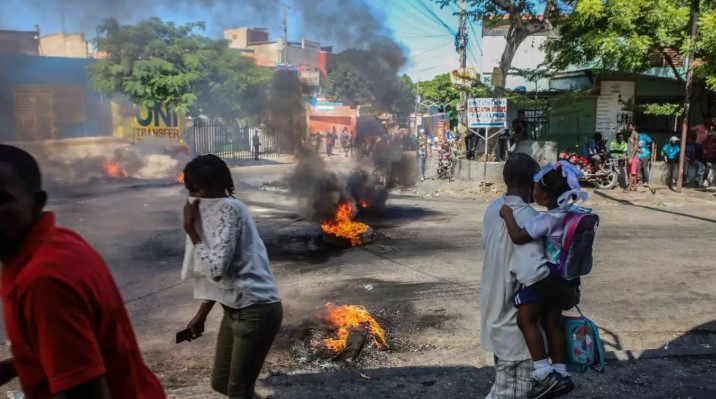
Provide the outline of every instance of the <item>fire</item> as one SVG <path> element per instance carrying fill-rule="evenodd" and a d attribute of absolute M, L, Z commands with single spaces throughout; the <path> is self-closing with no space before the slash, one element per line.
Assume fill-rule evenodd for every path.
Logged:
<path fill-rule="evenodd" d="M 118 162 L 112 160 L 108 160 L 103 163 L 103 168 L 105 172 L 109 177 L 118 178 L 128 178 L 129 176 L 128 172 L 119 165 Z"/>
<path fill-rule="evenodd" d="M 377 349 L 382 350 L 387 349 L 388 345 L 384 330 L 377 322 L 365 307 L 357 305 L 347 305 L 337 306 L 330 302 L 326 304 L 326 311 L 319 316 L 337 328 L 336 334 L 338 338 L 329 338 L 324 340 L 326 347 L 336 353 L 340 353 L 346 350 L 347 348 L 350 331 L 359 328 L 366 328 L 370 334 Z"/>
<path fill-rule="evenodd" d="M 369 226 L 363 223 L 355 222 L 351 220 L 354 213 L 354 209 L 352 204 L 347 202 L 342 202 L 337 205 L 334 217 L 332 220 L 327 220 L 322 223 L 322 228 L 325 233 L 350 240 L 352 246 L 356 246 L 360 244 L 360 235 L 368 231 Z"/>
<path fill-rule="evenodd" d="M 180 174 L 178 174 L 175 180 L 176 182 L 180 184 L 184 184 L 185 183 L 185 179 L 184 174 L 182 171 Z"/>
<path fill-rule="evenodd" d="M 359 203 L 359 207 L 363 209 L 365 209 L 369 207 L 370 206 L 368 202 L 364 200 L 361 200 Z"/>

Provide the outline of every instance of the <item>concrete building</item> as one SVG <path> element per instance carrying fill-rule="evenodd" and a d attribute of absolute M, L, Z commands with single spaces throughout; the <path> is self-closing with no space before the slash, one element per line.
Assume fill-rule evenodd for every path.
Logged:
<path fill-rule="evenodd" d="M 11 54 L 39 55 L 40 43 L 40 33 L 39 26 L 35 26 L 35 30 L 31 31 L 0 30 L 0 53 Z"/>
<path fill-rule="evenodd" d="M 320 86 L 321 77 L 325 77 L 328 59 L 332 51 L 332 47 L 322 47 L 320 43 L 307 40 L 286 43 L 282 38 L 275 41 L 270 41 L 268 31 L 260 28 L 242 28 L 228 29 L 224 31 L 224 37 L 229 43 L 229 47 L 240 51 L 245 55 L 254 59 L 257 65 L 275 68 L 287 64 L 297 69 L 302 80 L 310 86 Z"/>
<path fill-rule="evenodd" d="M 68 34 L 64 33 L 57 33 L 40 37 L 40 55 L 44 56 L 76 58 L 89 58 L 90 51 L 90 47 L 83 33 Z"/>
<path fill-rule="evenodd" d="M 493 77 L 497 72 L 502 54 L 506 46 L 506 35 L 510 26 L 488 27 L 483 23 L 482 42 L 482 59 L 480 73 L 480 78 L 483 83 L 491 85 Z M 513 68 L 528 70 L 537 69 L 545 60 L 545 54 L 541 47 L 555 33 L 551 31 L 534 34 L 523 41 L 516 51 L 512 64 Z M 529 91 L 535 91 L 535 83 L 526 81 L 523 77 L 508 74 L 506 88 L 514 90 L 519 87 L 524 87 Z M 549 79 L 543 79 L 537 83 L 537 91 L 549 89 Z"/>
<path fill-rule="evenodd" d="M 109 99 L 90 89 L 87 68 L 95 60 L 87 59 L 16 54 L 0 54 L 0 69 L 2 76 L 0 80 L 0 106 L 0 143 L 9 142 L 32 142 L 84 137 L 112 136 L 112 117 Z"/>

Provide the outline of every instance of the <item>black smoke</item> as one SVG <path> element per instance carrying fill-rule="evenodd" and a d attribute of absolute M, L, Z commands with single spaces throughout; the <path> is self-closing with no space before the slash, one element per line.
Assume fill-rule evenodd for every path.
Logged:
<path fill-rule="evenodd" d="M 223 29 L 243 26 L 266 27 L 276 34 L 280 32 L 282 17 L 281 2 L 270 0 L 58 0 L 26 0 L 25 4 L 42 13 L 46 19 L 58 22 L 63 14 L 67 31 L 83 31 L 93 38 L 96 27 L 106 18 L 114 18 L 123 24 L 130 24 L 155 16 L 183 14 L 192 16 L 192 20 L 208 21 L 211 35 L 219 35 Z M 384 15 L 370 6 L 368 0 L 289 0 L 289 22 L 299 26 L 289 28 L 290 32 L 297 32 L 304 38 L 335 46 L 338 51 L 348 48 L 367 48 L 376 43 L 389 49 L 399 60 L 403 54 L 403 48 L 392 40 Z M 35 21 L 42 27 L 44 21 Z"/>
<path fill-rule="evenodd" d="M 372 209 L 383 209 L 388 198 L 388 190 L 368 172 L 358 167 L 346 175 L 329 170 L 324 162 L 316 152 L 307 147 L 301 147 L 296 154 L 297 163 L 293 171 L 284 181 L 291 192 L 297 197 L 303 210 L 309 218 L 319 222 L 333 218 L 337 203 L 344 202 L 352 203 L 357 207 L 368 206 Z"/>

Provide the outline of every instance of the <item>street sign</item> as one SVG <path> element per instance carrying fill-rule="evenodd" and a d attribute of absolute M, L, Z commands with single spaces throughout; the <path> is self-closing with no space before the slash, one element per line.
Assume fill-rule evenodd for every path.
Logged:
<path fill-rule="evenodd" d="M 507 98 L 474 98 L 468 100 L 468 108 L 467 112 L 468 118 L 468 126 L 473 129 L 478 128 L 507 128 Z"/>

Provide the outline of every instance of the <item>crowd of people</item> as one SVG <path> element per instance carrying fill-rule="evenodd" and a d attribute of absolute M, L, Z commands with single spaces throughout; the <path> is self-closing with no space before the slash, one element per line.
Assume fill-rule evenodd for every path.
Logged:
<path fill-rule="evenodd" d="M 312 134 L 314 142 L 314 150 L 318 153 L 320 153 L 322 141 L 325 141 L 325 152 L 327 157 L 332 157 L 337 146 L 339 143 L 345 157 L 353 157 L 356 146 L 356 136 L 353 131 L 349 131 L 345 126 L 339 135 L 335 126 L 333 126 L 330 131 L 324 133 L 316 132 Z"/>
<path fill-rule="evenodd" d="M 608 146 L 601 133 L 597 132 L 585 147 L 585 154 L 595 165 L 607 157 L 612 159 L 623 160 L 627 171 L 628 183 L 624 191 L 629 192 L 634 191 L 640 185 L 649 187 L 652 167 L 652 163 L 658 159 L 663 161 L 667 168 L 666 182 L 670 187 L 676 183 L 681 149 L 681 139 L 674 135 L 657 151 L 656 142 L 648 134 L 639 132 L 635 123 L 629 123 L 627 127 L 628 138 L 622 133 L 618 133 L 615 139 L 610 142 Z M 712 132 L 702 141 L 698 143 L 693 135 L 687 136 L 687 142 L 685 146 L 685 157 L 683 181 L 686 185 L 694 185 L 698 187 L 707 187 L 713 178 L 713 166 L 716 161 L 716 132 Z"/>

